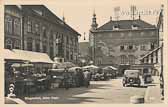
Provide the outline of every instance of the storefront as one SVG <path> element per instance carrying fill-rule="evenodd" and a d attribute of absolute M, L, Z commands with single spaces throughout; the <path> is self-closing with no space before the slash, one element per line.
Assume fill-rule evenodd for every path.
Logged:
<path fill-rule="evenodd" d="M 8 87 L 9 89 L 9 84 L 16 84 L 14 83 L 18 82 L 23 85 L 24 83 L 24 87 L 29 88 L 28 92 L 29 91 L 36 91 L 35 87 L 37 88 L 35 83 L 36 83 L 39 78 L 39 81 L 42 77 L 45 78 L 46 78 L 46 74 L 48 70 L 48 69 L 52 68 L 53 61 L 50 59 L 48 55 L 44 53 L 40 53 L 28 51 L 14 49 L 12 50 L 5 49 L 4 52 L 4 56 L 5 74 L 5 94 L 6 96 L 8 92 L 9 94 Z M 25 84 L 27 84 L 31 87 L 26 87 L 28 86 Z M 24 91 L 25 89 L 21 90 Z"/>

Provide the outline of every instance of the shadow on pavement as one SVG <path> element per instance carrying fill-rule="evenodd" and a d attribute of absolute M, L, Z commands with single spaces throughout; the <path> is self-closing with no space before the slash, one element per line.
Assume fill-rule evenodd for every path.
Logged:
<path fill-rule="evenodd" d="M 91 90 L 95 89 L 98 90 L 103 90 L 111 87 L 111 84 L 92 84 L 87 88 L 83 87 L 77 88 L 71 88 L 68 90 L 63 89 L 65 88 L 58 88 L 53 90 L 43 91 L 45 92 L 40 92 L 26 96 L 23 98 L 22 98 L 26 103 L 35 104 L 75 104 L 75 103 L 79 104 L 83 102 L 94 102 L 94 99 L 103 99 L 105 98 L 95 97 L 87 97 L 89 96 L 85 97 L 86 96 L 82 97 L 75 96 L 77 95 L 91 93 L 95 93 Z M 25 99 L 25 97 L 31 98 L 36 97 L 42 97 L 39 99 L 35 99 L 31 100 L 29 99 Z M 46 97 L 50 97 L 47 99 L 42 99 Z M 55 99 L 52 99 L 53 98 Z"/>
<path fill-rule="evenodd" d="M 147 85 L 135 86 L 137 85 L 130 86 L 132 85 L 128 85 L 127 87 L 131 87 L 142 88 L 147 88 L 148 86 Z"/>

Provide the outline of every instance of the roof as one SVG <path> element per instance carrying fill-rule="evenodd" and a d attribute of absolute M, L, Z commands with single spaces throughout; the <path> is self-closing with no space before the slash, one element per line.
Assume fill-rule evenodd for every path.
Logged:
<path fill-rule="evenodd" d="M 24 60 L 29 61 L 34 63 L 38 63 L 36 62 L 41 63 L 53 63 L 53 62 L 46 53 L 42 53 L 29 51 L 14 49 L 12 50 L 6 49 L 4 51 L 4 59 L 11 59 Z"/>
<path fill-rule="evenodd" d="M 149 55 L 157 51 L 164 46 L 162 45 L 149 52 L 143 56 L 138 59 L 142 60 Z"/>
<path fill-rule="evenodd" d="M 89 42 L 80 42 L 79 45 L 79 52 L 82 53 L 80 54 L 85 56 L 88 55 L 89 49 Z"/>
<path fill-rule="evenodd" d="M 98 28 L 97 30 L 113 30 L 113 27 L 116 25 L 118 25 L 120 30 L 122 29 L 123 30 L 128 30 L 132 29 L 132 25 L 136 25 L 139 27 L 137 28 L 144 29 L 155 29 L 156 27 L 155 26 L 148 23 L 140 19 L 136 19 L 138 20 L 123 20 L 115 21 L 111 20 Z"/>

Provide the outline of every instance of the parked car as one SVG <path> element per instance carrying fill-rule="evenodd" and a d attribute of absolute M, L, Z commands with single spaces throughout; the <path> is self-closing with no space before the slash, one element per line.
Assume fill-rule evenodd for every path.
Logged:
<path fill-rule="evenodd" d="M 140 86 L 141 82 L 140 75 L 140 71 L 138 70 L 125 70 L 123 80 L 122 82 L 124 87 L 128 85 L 132 86 L 136 84 L 136 85 Z"/>

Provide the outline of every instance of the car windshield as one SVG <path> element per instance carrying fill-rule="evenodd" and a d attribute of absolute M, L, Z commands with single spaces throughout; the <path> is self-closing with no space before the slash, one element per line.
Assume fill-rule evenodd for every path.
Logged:
<path fill-rule="evenodd" d="M 135 70 L 129 70 L 125 71 L 125 76 L 130 77 L 138 77 L 139 75 L 139 71 Z"/>

